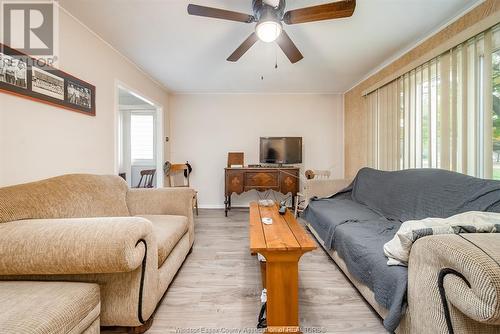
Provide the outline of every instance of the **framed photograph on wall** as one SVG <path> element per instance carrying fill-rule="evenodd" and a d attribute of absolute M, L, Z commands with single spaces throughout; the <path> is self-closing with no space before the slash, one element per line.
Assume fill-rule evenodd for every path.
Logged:
<path fill-rule="evenodd" d="M 64 86 L 65 82 L 64 79 L 38 68 L 34 67 L 32 69 L 32 81 L 31 79 L 32 87 L 32 91 L 38 93 L 46 95 L 64 101 Z"/>
<path fill-rule="evenodd" d="M 62 108 L 73 111 L 92 116 L 96 116 L 96 87 L 65 72 L 45 64 L 40 64 L 37 60 L 26 55 L 18 51 L 0 43 L 0 91 Z"/>
<path fill-rule="evenodd" d="M 26 62 L 22 59 L 17 58 L 0 52 L 0 84 L 2 84 L 26 90 L 27 88 L 27 71 L 28 71 Z"/>
<path fill-rule="evenodd" d="M 91 108 L 92 104 L 92 93 L 90 89 L 72 81 L 69 81 L 67 85 L 67 94 L 69 102 L 74 105 L 85 108 Z"/>

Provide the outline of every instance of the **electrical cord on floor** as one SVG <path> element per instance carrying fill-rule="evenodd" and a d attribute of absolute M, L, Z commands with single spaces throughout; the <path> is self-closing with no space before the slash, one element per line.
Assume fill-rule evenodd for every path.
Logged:
<path fill-rule="evenodd" d="M 266 310 L 267 302 L 263 303 L 259 314 L 258 319 L 257 327 L 258 329 L 262 329 L 267 327 Z"/>

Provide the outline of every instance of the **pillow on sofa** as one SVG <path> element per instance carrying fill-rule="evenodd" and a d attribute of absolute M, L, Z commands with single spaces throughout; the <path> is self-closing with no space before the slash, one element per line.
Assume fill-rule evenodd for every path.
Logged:
<path fill-rule="evenodd" d="M 471 211 L 452 216 L 448 218 L 428 218 L 420 220 L 412 220 L 404 222 L 400 227 L 393 239 L 384 245 L 384 253 L 388 260 L 387 265 L 398 265 L 407 266 L 412 245 L 418 239 L 425 236 L 444 234 L 473 233 L 500 233 L 500 213 Z"/>

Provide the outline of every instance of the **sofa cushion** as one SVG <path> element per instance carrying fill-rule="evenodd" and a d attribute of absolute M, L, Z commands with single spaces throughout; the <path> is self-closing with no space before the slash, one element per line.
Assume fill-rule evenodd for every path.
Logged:
<path fill-rule="evenodd" d="M 164 215 L 141 215 L 137 217 L 145 218 L 153 223 L 153 232 L 156 238 L 158 246 L 158 267 L 161 267 L 168 256 L 178 242 L 188 231 L 188 220 L 186 216 Z"/>
<path fill-rule="evenodd" d="M 386 266 L 387 259 L 383 251 L 383 245 L 395 235 L 401 224 L 396 221 L 391 221 L 381 218 L 374 220 L 348 222 L 338 226 L 335 233 L 334 248 L 345 263 L 351 275 L 364 284 L 373 292 L 376 302 L 389 311 L 384 320 L 384 326 L 391 334 L 396 329 L 404 312 L 406 304 L 407 268 L 400 266 Z"/>
<path fill-rule="evenodd" d="M 128 187 L 125 181 L 117 176 L 106 176 L 82 174 L 72 174 L 52 178 L 40 181 L 8 187 L 0 188 L 0 223 L 18 220 L 31 219 L 76 218 L 130 216 L 126 201 Z"/>
<path fill-rule="evenodd" d="M 330 198 L 312 199 L 304 213 L 304 218 L 316 231 L 324 242 L 324 246 L 329 249 L 333 249 L 333 242 L 336 228 L 341 225 L 347 222 L 359 221 L 376 220 L 383 217 L 381 215 L 364 205 L 349 199 L 334 197 Z"/>
<path fill-rule="evenodd" d="M 98 284 L 68 282 L 52 282 L 0 281 L 0 303 L 2 310 L 0 314 L 0 327 L 2 333 L 30 334 L 61 333 L 81 333 L 88 329 L 99 317 L 100 309 L 100 299 L 99 288 Z"/>

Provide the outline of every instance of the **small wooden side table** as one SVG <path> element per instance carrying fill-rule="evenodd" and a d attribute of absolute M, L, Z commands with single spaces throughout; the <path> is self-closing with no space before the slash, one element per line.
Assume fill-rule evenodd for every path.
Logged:
<path fill-rule="evenodd" d="M 264 274 L 267 292 L 267 328 L 266 333 L 296 333 L 300 332 L 299 321 L 298 298 L 298 263 L 302 255 L 317 248 L 316 244 L 297 221 L 288 209 L 285 215 L 280 215 L 277 206 L 267 207 L 260 206 L 254 201 L 250 206 L 249 230 L 250 228 L 250 250 L 252 254 L 259 253 L 266 258 Z M 273 224 L 269 225 L 261 223 L 264 217 L 273 218 Z"/>

